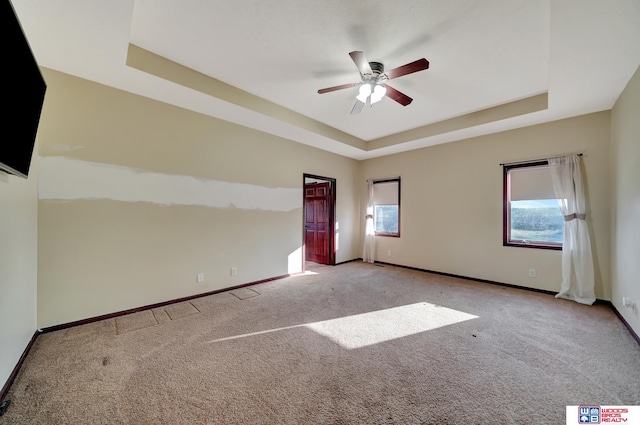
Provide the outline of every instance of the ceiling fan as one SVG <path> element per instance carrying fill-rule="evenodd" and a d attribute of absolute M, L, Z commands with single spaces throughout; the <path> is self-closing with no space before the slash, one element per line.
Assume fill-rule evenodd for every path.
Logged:
<path fill-rule="evenodd" d="M 354 87 L 359 87 L 359 93 L 356 97 L 356 102 L 350 114 L 354 115 L 360 113 L 365 104 L 369 106 L 381 100 L 385 95 L 404 106 L 409 105 L 413 99 L 402 93 L 385 83 L 386 81 L 409 74 L 428 69 L 430 63 L 424 58 L 415 61 L 393 69 L 384 73 L 384 65 L 379 62 L 368 62 L 362 51 L 352 51 L 349 54 L 359 71 L 361 78 L 361 82 L 352 83 L 320 89 L 317 93 L 321 94 Z"/>

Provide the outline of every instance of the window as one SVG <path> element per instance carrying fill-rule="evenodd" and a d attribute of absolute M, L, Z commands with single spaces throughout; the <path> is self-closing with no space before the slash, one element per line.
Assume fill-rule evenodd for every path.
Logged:
<path fill-rule="evenodd" d="M 389 236 L 400 237 L 400 177 L 396 178 L 379 180 L 374 180 L 373 184 L 374 200 L 374 225 L 375 235 L 380 236 Z"/>
<path fill-rule="evenodd" d="M 537 161 L 537 162 L 509 165 L 504 165 L 504 241 L 503 246 L 514 246 L 553 249 L 561 249 L 562 245 L 564 229 L 564 219 L 554 192 L 550 173 L 547 161 Z"/>

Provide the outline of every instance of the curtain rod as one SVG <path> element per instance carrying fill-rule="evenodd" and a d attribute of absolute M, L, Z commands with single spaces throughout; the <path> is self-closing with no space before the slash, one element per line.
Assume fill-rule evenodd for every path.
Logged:
<path fill-rule="evenodd" d="M 536 162 L 546 161 L 550 158 L 542 158 L 540 159 L 534 159 L 519 161 L 514 162 L 502 163 L 498 164 L 501 166 L 510 165 L 525 164 L 523 163 Z M 564 155 L 562 156 L 567 156 L 576 155 L 580 157 L 583 156 L 583 153 L 578 153 L 576 154 L 570 154 Z"/>

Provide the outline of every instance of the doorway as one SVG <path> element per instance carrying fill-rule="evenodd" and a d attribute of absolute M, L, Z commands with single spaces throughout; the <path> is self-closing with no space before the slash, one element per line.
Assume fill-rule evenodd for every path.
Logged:
<path fill-rule="evenodd" d="M 336 192 L 336 179 L 308 174 L 303 174 L 303 181 L 303 226 L 304 262 L 308 261 L 328 265 L 335 265 L 335 214 Z"/>

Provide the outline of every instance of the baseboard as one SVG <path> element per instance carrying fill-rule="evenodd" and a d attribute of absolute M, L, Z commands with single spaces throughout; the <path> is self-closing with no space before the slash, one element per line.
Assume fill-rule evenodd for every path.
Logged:
<path fill-rule="evenodd" d="M 640 345 L 640 337 L 626 320 L 617 309 L 612 302 L 608 301 L 604 302 L 604 303 L 608 304 L 613 311 L 620 320 L 625 326 L 637 343 Z"/>
<path fill-rule="evenodd" d="M 373 264 L 379 264 L 392 266 L 439 275 L 473 281 L 495 285 L 530 291 L 540 293 L 542 293 L 555 296 L 556 292 L 542 289 L 534 288 L 527 287 L 518 285 L 495 281 L 460 275 L 449 273 L 431 270 L 408 266 L 400 265 L 384 262 L 377 261 Z"/>
<path fill-rule="evenodd" d="M 9 390 L 17 376 L 23 364 L 31 349 L 38 337 L 42 333 L 40 330 L 36 330 L 33 335 L 22 354 L 18 362 L 11 373 L 8 379 L 0 391 L 0 402 L 3 402 Z"/>
<path fill-rule="evenodd" d="M 337 267 L 337 265 L 341 265 L 349 263 L 356 261 L 362 261 L 362 259 L 360 258 L 357 258 L 353 259 L 340 262 L 335 264 Z"/>
<path fill-rule="evenodd" d="M 95 322 L 108 319 L 115 318 L 121 316 L 174 304 L 212 295 L 250 286 L 256 285 L 297 275 L 301 273 L 291 273 L 238 285 L 208 292 L 157 303 L 97 316 L 66 323 L 43 328 L 41 329 L 41 333 L 47 333 Z"/>

